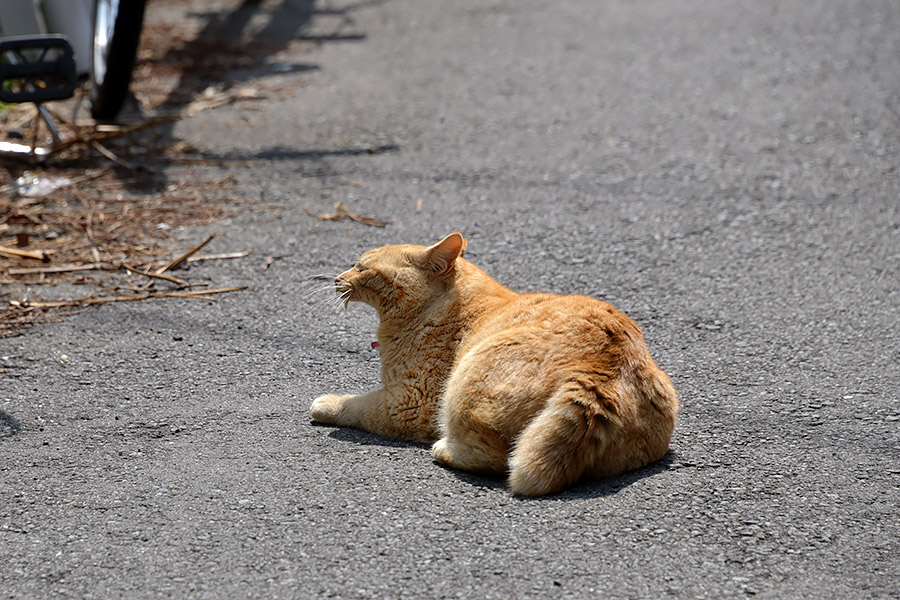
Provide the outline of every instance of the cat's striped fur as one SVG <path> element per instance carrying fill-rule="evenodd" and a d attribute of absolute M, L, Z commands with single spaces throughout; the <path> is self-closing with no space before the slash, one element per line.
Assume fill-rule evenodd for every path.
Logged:
<path fill-rule="evenodd" d="M 668 376 L 656 366 L 647 349 L 640 329 L 632 320 L 605 302 L 586 297 L 545 294 L 518 294 L 499 284 L 463 257 L 467 241 L 457 232 L 431 247 L 404 245 L 382 247 L 364 253 L 355 267 L 335 278 L 336 289 L 348 299 L 373 305 L 381 320 L 377 335 L 382 362 L 383 387 L 363 395 L 325 395 L 312 403 L 311 418 L 321 423 L 357 427 L 385 436 L 432 442 L 434 459 L 448 466 L 474 472 L 507 473 L 511 491 L 522 496 L 555 493 L 584 477 L 596 478 L 616 475 L 651 463 L 666 454 L 678 410 L 677 396 Z"/>

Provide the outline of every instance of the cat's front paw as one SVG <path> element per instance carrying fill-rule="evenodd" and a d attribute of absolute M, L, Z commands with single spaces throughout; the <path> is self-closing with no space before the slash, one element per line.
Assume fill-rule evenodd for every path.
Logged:
<path fill-rule="evenodd" d="M 339 424 L 338 417 L 341 412 L 344 400 L 351 397 L 351 395 L 335 395 L 331 394 L 321 396 L 315 399 L 310 408 L 310 414 L 312 419 L 317 422 L 328 424 Z"/>
<path fill-rule="evenodd" d="M 448 441 L 446 437 L 444 437 L 435 442 L 432 446 L 431 451 L 434 459 L 441 464 L 450 464 L 451 458 Z"/>

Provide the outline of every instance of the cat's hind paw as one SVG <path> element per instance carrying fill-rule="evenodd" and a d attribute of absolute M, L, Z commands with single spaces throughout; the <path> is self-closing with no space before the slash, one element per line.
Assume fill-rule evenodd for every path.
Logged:
<path fill-rule="evenodd" d="M 329 424 L 339 424 L 338 418 L 342 410 L 343 404 L 346 399 L 351 397 L 351 395 L 338 395 L 330 394 L 321 396 L 315 399 L 310 408 L 310 415 L 313 420 L 320 423 Z"/>
<path fill-rule="evenodd" d="M 476 445 L 468 445 L 457 440 L 452 441 L 445 436 L 433 444 L 431 450 L 434 459 L 439 463 L 450 467 L 478 473 L 488 474 L 501 473 L 506 470 L 506 452 L 497 450 L 483 443 Z"/>

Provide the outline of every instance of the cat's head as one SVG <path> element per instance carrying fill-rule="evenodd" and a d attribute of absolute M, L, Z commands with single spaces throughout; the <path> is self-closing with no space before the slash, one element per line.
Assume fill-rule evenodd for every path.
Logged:
<path fill-rule="evenodd" d="M 345 304 L 355 300 L 372 306 L 383 316 L 413 311 L 420 308 L 439 295 L 445 293 L 452 284 L 457 262 L 465 253 L 466 240 L 458 231 L 431 246 L 401 245 L 384 246 L 365 252 L 353 267 L 338 276 L 335 280 L 337 291 L 345 300 Z"/>

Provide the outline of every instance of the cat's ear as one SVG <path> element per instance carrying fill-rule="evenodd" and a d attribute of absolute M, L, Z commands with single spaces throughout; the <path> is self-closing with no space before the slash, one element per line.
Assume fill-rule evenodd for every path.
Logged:
<path fill-rule="evenodd" d="M 421 267 L 427 270 L 432 271 L 440 275 L 448 273 L 452 268 L 456 260 L 464 255 L 467 242 L 460 232 L 456 232 L 449 235 L 436 244 L 426 249 L 420 263 Z"/>

